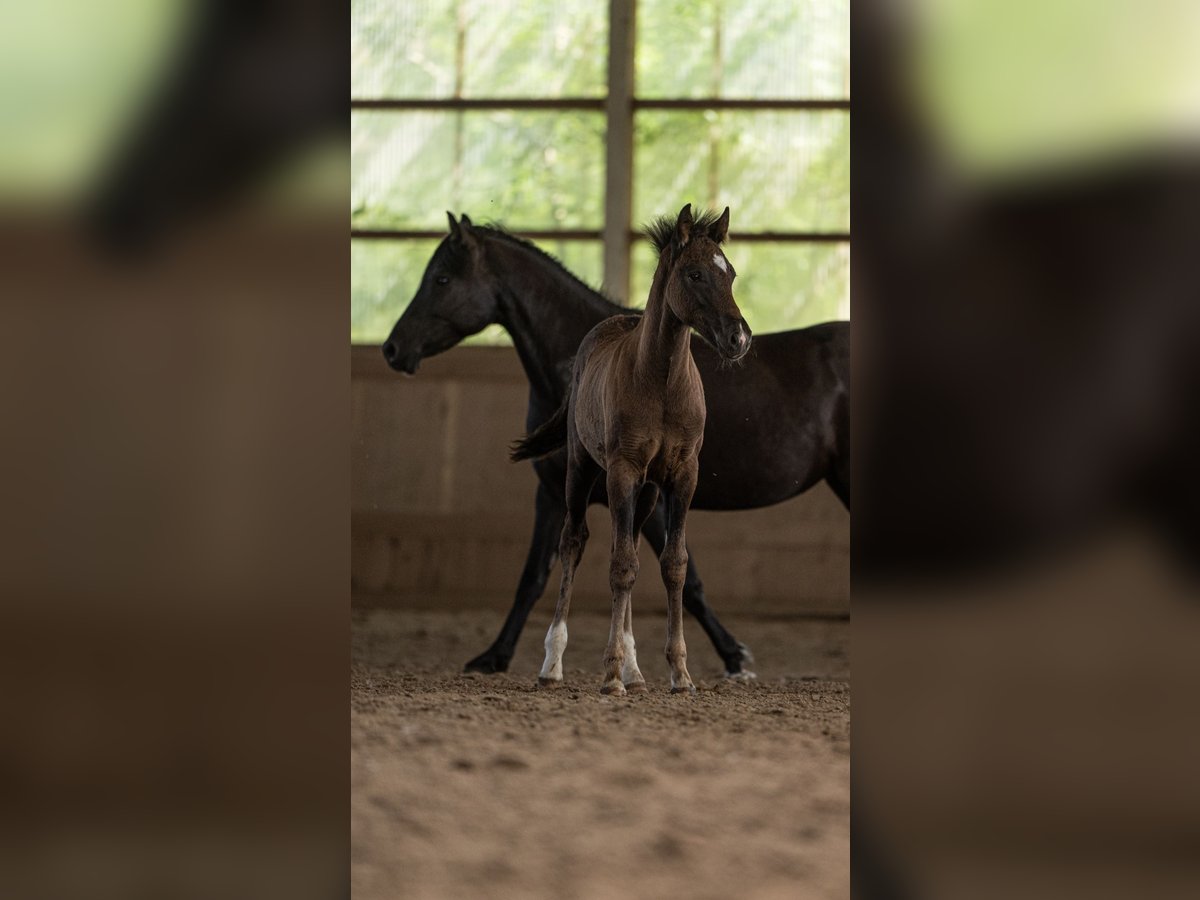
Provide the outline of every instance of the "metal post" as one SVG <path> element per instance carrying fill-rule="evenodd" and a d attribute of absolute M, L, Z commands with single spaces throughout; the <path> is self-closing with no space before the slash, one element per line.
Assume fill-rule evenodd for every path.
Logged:
<path fill-rule="evenodd" d="M 634 61 L 636 0 L 610 0 L 609 24 L 608 91 L 606 103 L 606 161 L 604 245 L 604 287 L 615 300 L 628 304 L 630 279 L 630 229 L 632 217 Z"/>

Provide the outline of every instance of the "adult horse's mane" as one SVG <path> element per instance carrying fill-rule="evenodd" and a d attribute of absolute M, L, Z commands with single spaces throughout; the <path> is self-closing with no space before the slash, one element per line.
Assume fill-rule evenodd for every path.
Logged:
<path fill-rule="evenodd" d="M 490 221 L 482 225 L 472 226 L 477 231 L 482 231 L 493 237 L 514 245 L 523 247 L 539 255 L 560 269 L 581 287 L 605 302 L 615 311 L 626 314 L 641 312 L 618 304 L 601 291 L 587 284 L 566 266 L 557 257 L 538 246 L 531 241 L 513 234 L 498 222 Z"/>
<path fill-rule="evenodd" d="M 670 245 L 675 232 L 678 216 L 659 216 L 652 220 L 643 227 L 643 232 L 660 254 Z M 692 229 L 693 233 L 705 232 L 720 219 L 721 214 L 707 208 L 694 215 Z"/>

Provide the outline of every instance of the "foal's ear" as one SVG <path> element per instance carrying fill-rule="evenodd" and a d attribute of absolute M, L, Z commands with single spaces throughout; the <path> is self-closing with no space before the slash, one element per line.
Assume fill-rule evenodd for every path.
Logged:
<path fill-rule="evenodd" d="M 448 218 L 449 228 L 449 232 L 452 237 L 458 238 L 460 234 L 459 224 L 451 212 L 447 211 L 446 213 Z"/>
<path fill-rule="evenodd" d="M 675 233 L 675 239 L 676 249 L 681 249 L 687 245 L 690 239 L 691 231 L 693 222 L 690 202 L 682 208 L 677 218 Z"/>
<path fill-rule="evenodd" d="M 708 233 L 709 238 L 719 245 L 727 239 L 730 219 L 730 208 L 726 206 L 723 213 L 718 220 L 709 226 Z"/>

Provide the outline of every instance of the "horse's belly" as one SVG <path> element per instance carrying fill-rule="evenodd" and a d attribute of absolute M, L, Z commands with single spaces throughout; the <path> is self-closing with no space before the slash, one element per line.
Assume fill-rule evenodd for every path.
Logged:
<path fill-rule="evenodd" d="M 699 480 L 693 506 L 697 508 L 722 510 L 759 508 L 781 502 L 806 491 L 825 476 L 827 469 L 827 455 L 812 434 L 801 430 L 787 436 L 744 433 L 734 436 L 714 431 L 705 442 L 700 458 Z"/>

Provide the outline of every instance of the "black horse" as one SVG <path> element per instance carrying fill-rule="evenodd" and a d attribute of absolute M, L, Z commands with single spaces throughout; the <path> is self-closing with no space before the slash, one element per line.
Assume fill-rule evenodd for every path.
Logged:
<path fill-rule="evenodd" d="M 712 510 L 752 509 L 785 501 L 825 479 L 844 504 L 849 505 L 849 328 L 846 322 L 831 322 L 804 329 L 758 336 L 743 364 L 730 368 L 704 340 L 693 336 L 692 353 L 704 383 L 708 415 L 693 508 Z M 500 323 L 510 334 L 531 384 L 525 429 L 530 433 L 554 415 L 563 401 L 570 364 L 582 338 L 603 318 L 633 312 L 611 302 L 567 271 L 559 262 L 531 244 L 495 226 L 474 226 L 465 214 L 458 222 L 449 214 L 450 232 L 431 257 L 415 296 L 382 348 L 390 367 L 413 375 L 423 358 L 443 352 L 492 323 Z M 565 514 L 565 455 L 561 452 L 533 463 L 539 479 L 532 542 L 513 605 L 498 637 L 486 651 L 466 664 L 467 671 L 505 672 L 529 613 L 542 593 L 556 556 Z M 703 627 L 731 675 L 741 674 L 751 654 L 721 624 L 705 600 L 702 584 L 690 554 L 682 602 Z M 666 517 L 661 502 L 641 530 L 658 555 L 666 536 Z M 604 484 L 598 484 L 590 501 L 606 503 Z"/>

